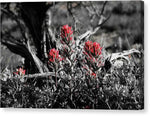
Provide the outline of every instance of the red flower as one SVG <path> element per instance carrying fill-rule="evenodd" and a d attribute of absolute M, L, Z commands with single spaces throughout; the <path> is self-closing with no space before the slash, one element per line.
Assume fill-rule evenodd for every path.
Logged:
<path fill-rule="evenodd" d="M 67 25 L 64 25 L 61 29 L 61 35 L 62 39 L 67 39 L 67 41 L 71 41 L 72 39 L 71 35 L 73 34 L 72 28 Z"/>
<path fill-rule="evenodd" d="M 103 48 L 101 48 L 99 43 L 95 42 L 94 41 L 93 46 L 95 53 L 96 57 L 97 55 L 101 55 L 101 49 Z"/>
<path fill-rule="evenodd" d="M 96 56 L 101 55 L 101 49 L 103 48 L 101 48 L 99 43 L 95 42 L 94 43 L 91 41 L 87 41 L 86 43 L 85 41 L 84 51 L 85 49 L 85 54 L 88 54 L 90 57 L 91 59 L 93 54 L 94 58 Z"/>
<path fill-rule="evenodd" d="M 18 71 L 13 73 L 15 74 L 18 75 L 25 75 L 26 70 L 22 69 L 24 68 L 20 68 L 16 70 Z"/>
<path fill-rule="evenodd" d="M 54 62 L 57 58 L 59 60 L 60 59 L 59 56 L 59 51 L 58 51 L 54 48 L 50 50 L 48 57 L 49 57 L 49 61 L 52 62 Z"/>
<path fill-rule="evenodd" d="M 18 71 L 21 75 L 25 75 L 25 71 L 27 71 L 22 69 L 23 68 L 19 68 Z"/>
<path fill-rule="evenodd" d="M 96 78 L 96 73 L 93 73 L 93 71 L 91 75 L 95 78 Z"/>
<path fill-rule="evenodd" d="M 85 42 L 85 44 L 84 48 L 86 52 L 92 51 L 93 48 L 92 41 L 89 41 Z"/>

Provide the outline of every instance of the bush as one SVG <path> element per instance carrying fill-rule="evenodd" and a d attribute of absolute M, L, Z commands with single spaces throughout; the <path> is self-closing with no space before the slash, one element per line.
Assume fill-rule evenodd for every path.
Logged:
<path fill-rule="evenodd" d="M 49 74 L 49 72 L 30 75 L 25 75 L 25 71 L 23 68 L 19 68 L 13 75 L 8 69 L 3 70 L 1 81 L 2 85 L 1 90 L 1 103 L 2 107 L 18 107 L 31 108 L 29 107 L 38 108 L 64 108 L 87 109 L 144 109 L 144 102 L 143 73 L 143 67 L 140 62 L 136 62 L 135 58 L 136 59 L 140 59 L 142 63 L 143 54 L 137 50 L 133 49 L 119 53 L 108 54 L 103 47 L 101 47 L 99 43 L 87 40 L 85 43 L 82 38 L 78 38 L 78 39 L 74 37 L 72 28 L 68 25 L 64 25 L 61 30 L 60 38 L 55 42 L 60 44 L 57 44 L 56 49 L 54 48 L 50 49 L 47 55 L 48 60 L 48 67 L 53 72 Z M 43 84 L 39 85 L 38 81 Z"/>

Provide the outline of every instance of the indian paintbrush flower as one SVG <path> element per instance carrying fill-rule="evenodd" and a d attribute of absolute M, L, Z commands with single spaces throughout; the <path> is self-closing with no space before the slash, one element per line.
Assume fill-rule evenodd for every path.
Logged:
<path fill-rule="evenodd" d="M 23 75 L 25 75 L 26 70 L 24 70 L 24 69 L 20 67 L 20 68 L 17 69 L 17 72 L 14 72 L 14 74 L 22 76 Z"/>
<path fill-rule="evenodd" d="M 50 63 L 51 62 L 55 62 L 55 60 L 60 60 L 59 53 L 59 51 L 54 48 L 52 49 L 51 49 L 48 55 Z"/>
<path fill-rule="evenodd" d="M 67 26 L 69 25 L 64 25 L 61 29 L 61 37 L 63 40 L 64 41 L 70 41 L 74 38 L 72 38 L 73 30 L 72 32 L 72 27 Z"/>
<path fill-rule="evenodd" d="M 84 52 L 85 54 L 90 56 L 91 59 L 94 59 L 91 57 L 99 57 L 97 56 L 101 55 L 101 51 L 102 47 L 100 47 L 100 44 L 96 42 L 89 41 L 85 42 L 84 50 L 86 51 Z"/>

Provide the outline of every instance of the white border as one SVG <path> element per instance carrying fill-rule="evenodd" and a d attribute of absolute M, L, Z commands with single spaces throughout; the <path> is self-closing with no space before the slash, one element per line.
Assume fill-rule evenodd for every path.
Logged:
<path fill-rule="evenodd" d="M 150 62 L 150 22 L 150 0 L 142 0 L 144 1 L 145 13 L 145 20 L 144 27 L 145 25 L 144 31 L 145 29 L 144 40 L 145 38 L 144 42 L 145 46 L 144 52 L 145 58 L 144 62 L 145 64 L 145 85 L 145 108 L 144 110 L 132 111 L 128 111 L 122 110 L 124 111 L 110 110 L 112 111 L 106 110 L 80 110 L 58 109 L 19 109 L 7 108 L 5 109 L 1 108 L 0 111 L 0 115 L 3 116 L 27 116 L 32 115 L 41 116 L 45 116 L 49 115 L 54 116 L 63 116 L 61 115 L 70 116 L 76 116 L 80 115 L 91 116 L 104 116 L 102 115 L 109 116 L 127 116 L 134 115 L 138 116 L 143 115 L 141 116 L 146 116 L 150 115 L 150 91 L 150 72 L 149 74 L 150 68 L 149 70 Z M 33 2 L 39 1 L 43 1 L 41 0 L 4 0 L 0 0 L 0 2 L 28 2 L 35 1 Z M 59 0 L 52 0 L 55 1 L 61 1 Z M 69 0 L 65 0 L 63 1 L 67 1 Z M 42 0 L 45 1 L 47 0 Z M 75 0 L 78 1 L 80 0 Z M 83 0 L 85 1 L 87 0 Z"/>

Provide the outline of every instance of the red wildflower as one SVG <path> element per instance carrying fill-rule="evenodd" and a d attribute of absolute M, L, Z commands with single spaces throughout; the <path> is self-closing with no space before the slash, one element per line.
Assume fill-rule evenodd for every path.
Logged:
<path fill-rule="evenodd" d="M 19 68 L 18 71 L 21 75 L 25 75 L 25 71 L 27 71 L 22 69 L 23 68 Z"/>
<path fill-rule="evenodd" d="M 91 58 L 92 56 L 91 55 L 95 56 L 100 55 L 101 55 L 101 49 L 103 48 L 101 48 L 99 43 L 95 42 L 94 43 L 91 41 L 87 41 L 86 43 L 85 41 L 84 51 L 85 49 L 85 54 L 88 54 Z"/>
<path fill-rule="evenodd" d="M 94 41 L 93 46 L 95 53 L 96 57 L 97 55 L 101 55 L 101 49 L 103 48 L 101 48 L 99 43 L 95 42 Z"/>
<path fill-rule="evenodd" d="M 96 73 L 93 73 L 93 71 L 91 75 L 95 78 L 96 78 Z"/>
<path fill-rule="evenodd" d="M 68 42 L 68 40 L 71 41 L 72 39 L 71 35 L 73 34 L 72 28 L 67 25 L 64 25 L 61 29 L 61 35 L 62 39 L 67 39 Z"/>
<path fill-rule="evenodd" d="M 18 75 L 25 75 L 26 70 L 22 69 L 24 68 L 20 68 L 16 70 L 18 71 L 13 73 L 15 74 Z"/>
<path fill-rule="evenodd" d="M 58 51 L 54 48 L 52 49 L 51 49 L 48 56 L 49 56 L 49 60 L 50 62 L 54 62 L 56 59 L 59 59 L 59 51 Z"/>
<path fill-rule="evenodd" d="M 88 41 L 84 43 L 86 44 L 85 45 L 84 48 L 86 52 L 92 51 L 93 48 L 92 41 Z M 94 52 L 94 51 L 93 50 L 93 52 Z"/>

